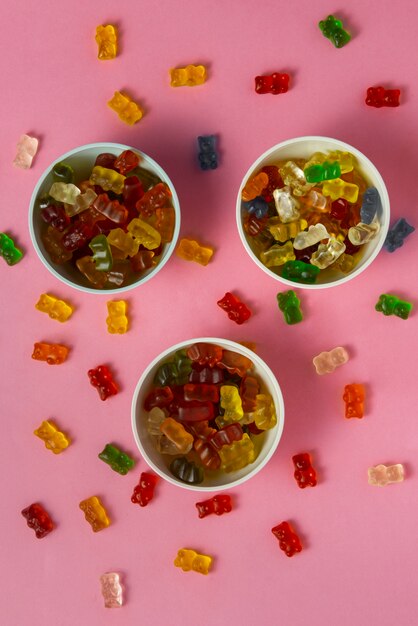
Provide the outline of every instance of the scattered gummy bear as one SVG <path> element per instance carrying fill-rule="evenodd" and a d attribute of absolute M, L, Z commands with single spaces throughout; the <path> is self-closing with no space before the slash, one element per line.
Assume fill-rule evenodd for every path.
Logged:
<path fill-rule="evenodd" d="M 412 304 L 406 301 L 401 300 L 397 296 L 386 294 L 381 294 L 378 301 L 375 307 L 375 311 L 382 312 L 385 316 L 394 315 L 404 320 L 408 319 L 410 313 L 412 309 Z"/>
<path fill-rule="evenodd" d="M 206 81 L 207 75 L 205 66 L 201 65 L 196 66 L 194 65 L 189 65 L 182 68 L 175 68 L 170 70 L 171 82 L 171 87 L 192 86 L 197 86 L 202 84 Z"/>
<path fill-rule="evenodd" d="M 212 561 L 212 557 L 200 554 L 193 550 L 184 548 L 179 550 L 176 558 L 174 561 L 174 566 L 181 568 L 184 572 L 194 570 L 199 573 L 207 575 L 209 572 Z"/>
<path fill-rule="evenodd" d="M 400 94 L 400 89 L 386 89 L 381 86 L 377 87 L 371 87 L 367 89 L 367 93 L 365 102 L 369 106 L 378 108 L 385 107 L 398 107 L 400 104 L 399 100 Z"/>
<path fill-rule="evenodd" d="M 66 322 L 71 316 L 75 308 L 67 302 L 59 299 L 49 294 L 45 293 L 40 296 L 38 303 L 36 303 L 35 308 L 40 311 L 48 314 L 50 318 L 62 322 Z"/>
<path fill-rule="evenodd" d="M 29 136 L 25 134 L 21 136 L 17 145 L 17 153 L 13 163 L 14 166 L 21 169 L 28 169 L 31 167 L 33 159 L 37 152 L 38 146 L 38 139 Z"/>
<path fill-rule="evenodd" d="M 300 301 L 296 294 L 292 289 L 286 292 L 282 292 L 277 294 L 277 299 L 279 308 L 283 313 L 286 323 L 289 325 L 295 324 L 300 322 L 304 319 L 300 307 Z"/>
<path fill-rule="evenodd" d="M 23 252 L 18 248 L 16 246 L 12 238 L 11 238 L 6 234 L 0 231 L 0 255 L 5 259 L 6 263 L 10 266 L 14 265 L 20 261 L 23 256 Z"/>
<path fill-rule="evenodd" d="M 110 572 L 103 574 L 100 578 L 102 595 L 103 595 L 105 606 L 107 608 L 120 608 L 123 604 L 123 590 L 120 581 L 120 575 L 115 572 Z"/>
<path fill-rule="evenodd" d="M 329 15 L 325 20 L 321 20 L 318 25 L 324 36 L 330 40 L 336 48 L 341 48 L 344 46 L 350 41 L 351 37 L 342 27 L 342 21 L 336 18 L 332 15 Z"/>
<path fill-rule="evenodd" d="M 128 125 L 133 125 L 143 117 L 143 112 L 137 103 L 124 94 L 116 90 L 112 99 L 108 102 L 108 106 L 117 113 L 120 119 Z"/>
<path fill-rule="evenodd" d="M 108 313 L 108 317 L 106 318 L 107 328 L 109 333 L 113 334 L 117 333 L 122 334 L 126 333 L 128 329 L 128 319 L 126 315 L 126 311 L 127 305 L 126 301 L 122 300 L 118 301 L 110 301 L 107 303 Z"/>
<path fill-rule="evenodd" d="M 38 503 L 34 503 L 20 512 L 26 520 L 28 527 L 33 529 L 37 538 L 43 538 L 53 530 L 54 526 L 52 521 L 47 511 Z"/>
<path fill-rule="evenodd" d="M 377 486 L 385 486 L 389 484 L 394 483 L 402 482 L 404 479 L 404 468 L 402 464 L 397 464 L 389 466 L 385 466 L 383 463 L 374 467 L 368 468 L 368 481 L 370 485 Z"/>
<path fill-rule="evenodd" d="M 117 33 L 115 27 L 112 25 L 99 25 L 96 29 L 96 34 L 95 39 L 98 45 L 98 58 L 101 60 L 110 60 L 115 58 L 117 53 Z"/>

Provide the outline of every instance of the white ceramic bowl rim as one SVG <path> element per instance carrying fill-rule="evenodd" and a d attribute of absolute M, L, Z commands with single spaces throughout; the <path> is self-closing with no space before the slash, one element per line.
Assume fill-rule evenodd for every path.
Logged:
<path fill-rule="evenodd" d="M 32 194 L 29 206 L 29 230 L 32 243 L 38 257 L 46 268 L 58 279 L 71 287 L 87 293 L 93 293 L 103 295 L 119 294 L 130 290 L 140 286 L 156 275 L 168 261 L 176 245 L 180 230 L 180 206 L 178 197 L 174 186 L 171 180 L 163 168 L 153 159 L 145 153 L 134 147 L 123 144 L 108 142 L 97 142 L 79 146 L 69 151 L 55 159 L 44 171 L 39 178 Z M 76 156 L 78 153 L 86 150 L 100 150 L 104 152 L 131 150 L 139 154 L 144 160 L 144 162 L 150 164 L 167 184 L 172 192 L 172 199 L 176 215 L 175 226 L 172 240 L 167 247 L 167 252 L 151 272 L 140 278 L 132 284 L 111 289 L 96 289 L 82 285 L 77 284 L 56 271 L 39 247 L 34 227 L 35 209 L 36 200 L 40 189 L 45 179 L 55 165 L 68 158 Z"/>
<path fill-rule="evenodd" d="M 158 475 L 172 484 L 189 490 L 206 492 L 223 491 L 242 484 L 260 471 L 268 462 L 276 450 L 283 433 L 285 413 L 283 397 L 279 384 L 274 374 L 266 363 L 255 353 L 241 344 L 225 339 L 213 337 L 201 337 L 183 341 L 165 350 L 152 360 L 143 372 L 136 386 L 133 396 L 131 408 L 131 425 L 135 441 L 142 455 L 148 464 Z M 251 470 L 246 475 L 234 480 L 225 485 L 213 486 L 190 485 L 179 480 L 169 474 L 162 471 L 149 457 L 143 446 L 137 430 L 137 405 L 139 393 L 146 378 L 155 366 L 178 350 L 184 349 L 197 342 L 217 344 L 244 355 L 254 362 L 269 378 L 269 383 L 274 389 L 278 403 L 277 411 L 278 415 L 278 422 L 275 428 L 275 435 L 269 450 L 258 465 L 256 459 Z"/>
<path fill-rule="evenodd" d="M 280 142 L 264 152 L 248 169 L 243 178 L 238 193 L 236 207 L 236 216 L 238 231 L 242 242 L 248 254 L 259 267 L 271 277 L 294 288 L 313 289 L 322 289 L 337 286 L 347 282 L 364 271 L 372 262 L 381 250 L 389 228 L 390 218 L 390 204 L 387 189 L 380 173 L 375 166 L 364 153 L 349 144 L 334 138 L 323 136 L 302 136 Z M 379 183 L 381 188 L 379 191 L 381 196 L 382 207 L 384 207 L 383 220 L 378 236 L 378 244 L 367 259 L 362 262 L 350 273 L 330 282 L 309 284 L 295 282 L 284 278 L 274 273 L 260 261 L 249 246 L 242 224 L 242 205 L 241 192 L 250 175 L 259 168 L 261 163 L 279 149 L 308 142 L 328 142 L 334 144 L 334 149 L 351 152 L 357 159 L 367 163 L 368 168 L 372 171 L 375 178 Z"/>

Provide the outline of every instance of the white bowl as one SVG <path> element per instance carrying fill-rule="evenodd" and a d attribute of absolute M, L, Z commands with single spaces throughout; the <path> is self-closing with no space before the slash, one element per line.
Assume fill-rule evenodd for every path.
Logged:
<path fill-rule="evenodd" d="M 273 373 L 263 360 L 253 352 L 240 344 L 224 339 L 210 338 L 198 338 L 182 342 L 169 348 L 160 354 L 150 363 L 142 374 L 136 386 L 132 402 L 132 427 L 135 440 L 142 455 L 150 467 L 164 479 L 173 484 L 190 490 L 211 492 L 227 489 L 242 484 L 260 471 L 274 454 L 282 435 L 284 424 L 284 403 L 280 387 Z M 225 349 L 231 350 L 243 355 L 251 360 L 254 365 L 254 372 L 263 383 L 264 389 L 272 396 L 276 410 L 277 422 L 275 427 L 263 433 L 252 438 L 256 448 L 259 452 L 255 461 L 244 468 L 235 472 L 226 473 L 218 471 L 209 477 L 205 477 L 203 482 L 197 485 L 190 485 L 179 480 L 170 473 L 169 466 L 174 457 L 163 456 L 156 450 L 147 429 L 146 420 L 146 413 L 143 408 L 143 403 L 145 396 L 150 391 L 157 368 L 178 350 L 187 348 L 198 341 L 217 345 Z"/>
<path fill-rule="evenodd" d="M 236 216 L 238 229 L 241 240 L 248 254 L 259 267 L 270 276 L 279 281 L 292 287 L 311 289 L 319 289 L 339 285 L 347 282 L 364 271 L 377 256 L 386 238 L 390 220 L 390 206 L 388 193 L 384 182 L 379 172 L 372 162 L 360 151 L 347 143 L 332 138 L 317 136 L 307 136 L 292 139 L 282 142 L 274 146 L 261 155 L 250 167 L 244 177 L 238 192 L 236 208 Z M 378 234 L 372 241 L 365 245 L 360 259 L 353 270 L 347 274 L 333 270 L 332 277 L 321 271 L 318 276 L 317 281 L 313 284 L 306 284 L 293 281 L 283 278 L 272 271 L 259 260 L 249 245 L 246 234 L 243 228 L 243 211 L 241 195 L 243 187 L 250 178 L 265 165 L 274 165 L 281 161 L 308 158 L 315 152 L 325 152 L 334 150 L 347 151 L 355 156 L 357 160 L 357 166 L 369 186 L 376 187 L 380 195 L 382 206 L 381 214 L 377 216 L 380 224 L 380 230 Z"/>
<path fill-rule="evenodd" d="M 123 293 L 144 283 L 157 274 L 166 263 L 175 249 L 180 229 L 180 205 L 174 186 L 167 174 L 151 157 L 133 147 L 116 143 L 91 143 L 76 148 L 60 156 L 51 163 L 41 176 L 32 194 L 29 209 L 29 229 L 33 245 L 41 261 L 53 275 L 67 285 L 88 293 L 111 294 Z M 129 149 L 141 156 L 140 165 L 158 176 L 162 181 L 168 185 L 172 194 L 172 202 L 175 213 L 175 227 L 172 241 L 165 245 L 158 264 L 142 273 L 139 278 L 132 277 L 129 283 L 121 287 L 110 289 L 96 289 L 90 286 L 86 278 L 75 268 L 68 263 L 61 265 L 56 264 L 51 261 L 42 241 L 41 234 L 46 226 L 39 214 L 36 203 L 38 197 L 48 192 L 52 184 L 52 169 L 55 164 L 64 161 L 73 167 L 74 171 L 83 178 L 88 178 L 98 155 L 106 152 L 118 155 L 123 151 Z"/>

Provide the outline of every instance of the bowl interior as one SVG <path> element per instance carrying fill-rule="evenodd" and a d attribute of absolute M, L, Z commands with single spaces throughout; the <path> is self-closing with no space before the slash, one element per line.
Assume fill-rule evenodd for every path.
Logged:
<path fill-rule="evenodd" d="M 120 293 L 145 282 L 159 271 L 167 261 L 174 250 L 178 238 L 180 227 L 180 210 L 178 198 L 172 182 L 164 171 L 152 158 L 133 147 L 115 143 L 96 143 L 77 148 L 61 156 L 54 161 L 41 176 L 32 194 L 29 211 L 29 225 L 32 242 L 42 262 L 55 276 L 69 285 L 85 291 L 96 293 Z M 41 237 L 46 225 L 42 220 L 37 205 L 37 199 L 48 192 L 53 182 L 52 169 L 56 163 L 64 161 L 74 169 L 78 180 L 83 180 L 89 178 L 92 169 L 96 158 L 99 154 L 106 152 L 118 155 L 124 150 L 132 150 L 141 156 L 140 166 L 152 172 L 168 185 L 172 193 L 172 201 L 176 217 L 175 227 L 172 241 L 164 246 L 159 263 L 154 267 L 144 271 L 139 278 L 131 277 L 127 284 L 119 288 L 102 290 L 93 288 L 86 278 L 75 268 L 68 264 L 61 265 L 53 263 L 45 249 Z"/>
<path fill-rule="evenodd" d="M 158 356 L 146 369 L 139 380 L 133 397 L 132 408 L 132 425 L 134 437 L 139 449 L 147 462 L 158 474 L 170 482 L 185 488 L 201 491 L 213 491 L 231 487 L 242 483 L 258 472 L 268 461 L 276 449 L 282 434 L 284 423 L 284 406 L 282 394 L 278 383 L 272 371 L 255 353 L 237 343 L 228 340 L 216 338 L 200 338 L 183 342 L 167 350 Z M 169 466 L 174 456 L 161 455 L 155 448 L 148 432 L 146 422 L 147 412 L 143 410 L 143 400 L 151 388 L 156 371 L 161 363 L 167 360 L 178 350 L 187 348 L 195 342 L 204 342 L 218 345 L 225 349 L 232 350 L 241 354 L 251 359 L 254 365 L 254 372 L 259 379 L 263 381 L 264 390 L 272 396 L 275 405 L 277 417 L 277 424 L 274 428 L 256 436 L 251 436 L 258 454 L 256 460 L 251 464 L 236 472 L 226 473 L 219 471 L 211 473 L 210 477 L 205 477 L 203 482 L 198 485 L 189 485 L 175 478 L 169 470 Z"/>
<path fill-rule="evenodd" d="M 357 149 L 346 143 L 332 138 L 320 137 L 301 137 L 286 141 L 275 146 L 259 157 L 246 173 L 239 189 L 237 201 L 237 223 L 240 236 L 245 248 L 255 263 L 269 275 L 286 284 L 300 288 L 315 289 L 340 284 L 346 282 L 363 271 L 375 258 L 383 245 L 389 227 L 390 217 L 390 207 L 388 193 L 383 180 L 378 170 L 368 158 Z M 382 203 L 382 210 L 378 213 L 377 218 L 380 224 L 380 231 L 374 239 L 363 247 L 362 254 L 354 270 L 347 275 L 336 269 L 320 273 L 315 284 L 311 285 L 293 282 L 283 278 L 265 266 L 257 257 L 250 246 L 242 224 L 245 213 L 241 198 L 241 192 L 248 179 L 263 167 L 267 165 L 274 165 L 281 161 L 291 160 L 310 157 L 314 152 L 325 152 L 334 150 L 347 151 L 354 155 L 357 161 L 357 167 L 365 179 L 368 186 L 377 187 Z"/>

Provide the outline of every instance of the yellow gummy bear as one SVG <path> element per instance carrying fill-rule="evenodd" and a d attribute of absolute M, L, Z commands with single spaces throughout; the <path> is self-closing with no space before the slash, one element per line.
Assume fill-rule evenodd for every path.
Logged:
<path fill-rule="evenodd" d="M 161 234 L 148 223 L 138 218 L 134 218 L 127 226 L 127 230 L 135 240 L 137 242 L 150 250 L 158 248 L 161 242 Z"/>
<path fill-rule="evenodd" d="M 184 571 L 190 571 L 192 570 L 202 574 L 207 575 L 209 571 L 212 561 L 212 557 L 200 554 L 193 550 L 184 548 L 179 550 L 176 558 L 174 561 L 174 565 L 181 568 Z"/>
<path fill-rule="evenodd" d="M 246 466 L 255 460 L 255 452 L 254 445 L 247 433 L 245 433 L 240 441 L 235 441 L 230 445 L 223 445 L 218 452 L 222 463 L 222 469 L 226 472 L 236 471 Z"/>
<path fill-rule="evenodd" d="M 180 240 L 180 241 L 178 246 L 176 250 L 176 254 L 181 258 L 188 261 L 193 261 L 202 265 L 205 266 L 209 263 L 210 260 L 213 255 L 213 248 L 200 245 L 197 241 L 184 238 Z"/>
<path fill-rule="evenodd" d="M 62 323 L 67 321 L 71 316 L 74 310 L 74 308 L 68 302 L 59 299 L 49 294 L 45 293 L 40 296 L 39 301 L 35 304 L 35 308 L 40 311 L 48 314 L 51 319 L 54 319 Z"/>
<path fill-rule="evenodd" d="M 176 68 L 170 69 L 171 83 L 170 83 L 172 87 L 189 86 L 195 86 L 203 84 L 206 81 L 207 75 L 205 66 L 201 65 L 196 66 L 194 65 L 189 65 L 182 68 Z"/>
<path fill-rule="evenodd" d="M 42 422 L 39 428 L 34 431 L 34 435 L 35 435 L 44 441 L 46 448 L 50 450 L 55 454 L 59 454 L 70 445 L 70 439 L 64 433 L 60 431 L 52 421 L 47 420 Z"/>
<path fill-rule="evenodd" d="M 125 95 L 118 91 L 116 91 L 112 99 L 107 103 L 110 108 L 116 112 L 122 121 L 129 125 L 133 125 L 143 117 L 143 112 L 137 103 Z"/>
<path fill-rule="evenodd" d="M 267 394 L 257 394 L 256 399 L 256 407 L 254 413 L 254 420 L 256 425 L 258 429 L 263 430 L 267 430 L 273 428 L 277 423 L 277 419 L 275 410 L 275 406 L 273 400 L 271 396 Z"/>
<path fill-rule="evenodd" d="M 115 27 L 112 25 L 99 25 L 96 29 L 95 39 L 98 45 L 98 58 L 101 60 L 110 60 L 115 58 L 117 53 L 117 33 Z"/>
<path fill-rule="evenodd" d="M 127 305 L 126 301 L 121 300 L 119 301 L 109 301 L 107 304 L 108 312 L 108 316 L 106 320 L 108 332 L 112 334 L 123 334 L 127 332 L 128 328 L 128 319 L 126 315 L 126 309 Z"/>

